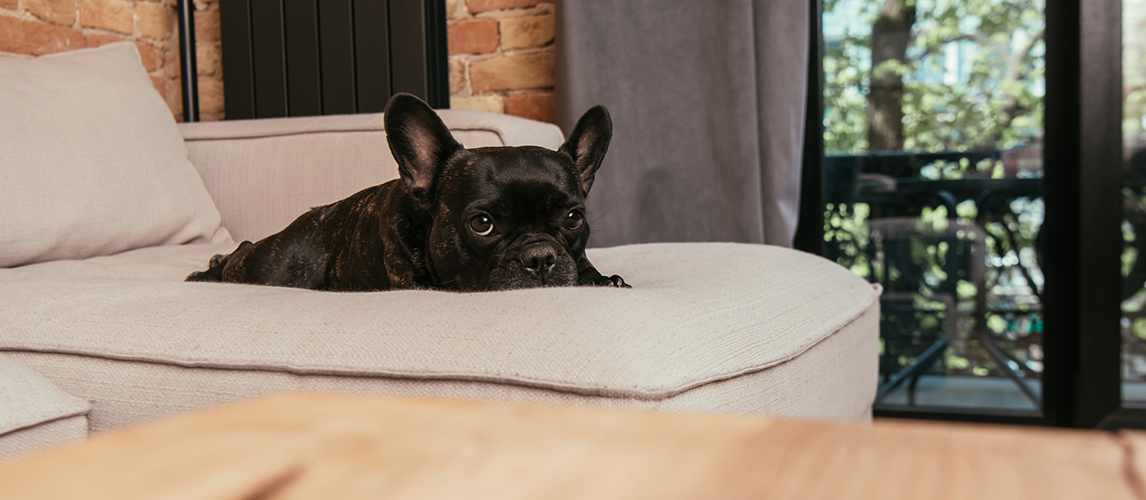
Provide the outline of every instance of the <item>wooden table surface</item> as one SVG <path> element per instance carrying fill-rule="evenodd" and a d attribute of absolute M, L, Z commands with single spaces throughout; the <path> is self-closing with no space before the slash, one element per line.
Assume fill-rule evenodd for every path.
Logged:
<path fill-rule="evenodd" d="M 790 421 L 732 416 L 691 415 L 372 396 L 290 393 L 201 411 L 94 438 L 0 466 L 1 499 L 324 499 L 330 498 L 477 499 L 751 498 L 784 499 L 1137 499 L 1146 458 L 1146 435 L 931 423 L 879 422 L 872 425 Z"/>

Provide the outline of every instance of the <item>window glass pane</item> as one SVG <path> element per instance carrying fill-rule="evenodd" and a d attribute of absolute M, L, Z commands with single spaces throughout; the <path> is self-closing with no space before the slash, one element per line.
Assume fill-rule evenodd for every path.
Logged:
<path fill-rule="evenodd" d="M 885 289 L 881 300 L 880 391 L 876 408 L 943 407 L 1029 411 L 1041 410 L 1043 276 L 1040 268 L 1039 237 L 1044 211 L 1041 196 L 1045 51 L 1044 0 L 825 0 L 823 23 L 824 54 L 825 240 L 826 256 Z"/>
<path fill-rule="evenodd" d="M 1146 213 L 1146 128 L 1146 0 L 1123 0 L 1123 139 L 1125 170 L 1123 193 L 1123 236 L 1122 271 L 1124 278 L 1122 298 L 1123 378 L 1123 399 L 1126 406 L 1146 406 L 1146 306 L 1146 291 L 1142 288 L 1146 277 Z"/>

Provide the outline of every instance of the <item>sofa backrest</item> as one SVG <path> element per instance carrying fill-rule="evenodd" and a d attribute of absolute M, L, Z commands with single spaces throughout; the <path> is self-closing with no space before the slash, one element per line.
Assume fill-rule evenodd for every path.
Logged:
<path fill-rule="evenodd" d="M 192 163 L 197 169 L 222 216 L 222 225 L 228 229 L 236 241 L 257 240 L 280 230 L 310 208 L 334 202 L 363 189 L 397 178 L 397 166 L 386 141 L 381 114 L 330 116 L 189 123 L 179 125 Z M 533 144 L 556 149 L 562 141 L 560 130 L 555 126 L 508 116 L 461 110 L 444 110 L 438 112 L 459 141 L 468 148 L 490 146 Z"/>

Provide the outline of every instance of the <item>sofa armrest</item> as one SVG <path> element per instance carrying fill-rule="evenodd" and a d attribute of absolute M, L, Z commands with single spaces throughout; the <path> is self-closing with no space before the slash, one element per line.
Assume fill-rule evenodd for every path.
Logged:
<path fill-rule="evenodd" d="M 188 123 L 178 125 L 191 159 L 222 216 L 222 223 L 236 240 L 256 240 L 280 230 L 309 208 L 334 202 L 360 190 L 398 177 L 397 168 L 386 141 L 381 114 L 326 116 Z M 561 132 L 555 125 L 500 114 L 467 110 L 438 110 L 439 114 L 458 140 L 466 147 L 535 145 L 557 150 L 563 140 Z"/>

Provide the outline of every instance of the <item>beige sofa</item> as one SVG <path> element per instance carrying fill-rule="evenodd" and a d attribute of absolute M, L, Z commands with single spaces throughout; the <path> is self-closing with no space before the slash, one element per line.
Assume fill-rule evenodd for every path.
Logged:
<path fill-rule="evenodd" d="M 589 257 L 601 272 L 623 276 L 633 289 L 557 288 L 467 294 L 429 291 L 346 293 L 182 281 L 189 272 L 202 269 L 212 254 L 230 252 L 239 241 L 273 234 L 310 206 L 328 203 L 397 176 L 378 114 L 176 125 L 150 86 L 131 44 L 117 44 L 31 60 L 1 59 L 0 117 L 0 166 L 0 457 L 9 457 L 63 441 L 188 410 L 277 391 L 304 390 L 421 395 L 692 412 L 736 412 L 799 418 L 867 420 L 876 388 L 879 290 L 823 258 L 783 248 L 740 244 L 652 244 L 590 250 Z M 459 110 L 439 113 L 465 147 L 532 144 L 556 149 L 563 137 L 555 126 L 501 115 Z"/>

